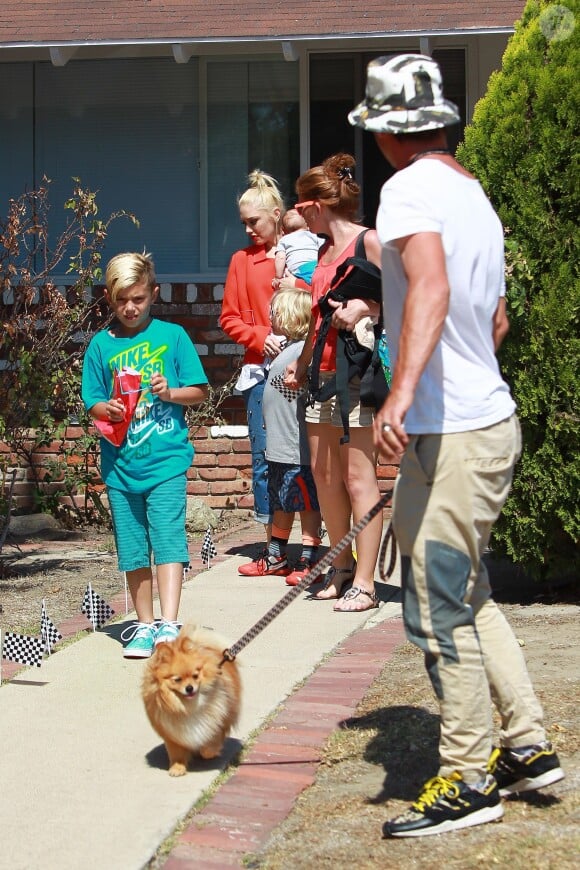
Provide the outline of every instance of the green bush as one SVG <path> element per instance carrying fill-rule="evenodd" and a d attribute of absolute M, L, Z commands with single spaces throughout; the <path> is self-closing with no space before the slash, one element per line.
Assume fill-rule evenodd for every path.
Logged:
<path fill-rule="evenodd" d="M 9 201 L 7 217 L 0 217 L 0 438 L 9 448 L 0 468 L 0 519 L 10 513 L 10 470 L 19 465 L 29 469 L 34 482 L 34 496 L 37 509 L 62 511 L 61 495 L 68 495 L 76 519 L 83 518 L 72 497 L 81 490 L 85 492 L 85 516 L 103 516 L 105 512 L 90 486 L 99 480 L 94 463 L 98 441 L 80 400 L 80 381 L 82 357 L 95 323 L 103 319 L 99 300 L 93 300 L 91 288 L 102 280 L 101 257 L 111 222 L 123 217 L 137 223 L 136 218 L 125 211 L 114 212 L 106 221 L 99 219 L 95 193 L 82 187 L 78 179 L 73 179 L 72 195 L 64 205 L 67 215 L 66 228 L 49 244 L 50 180 L 45 178 L 39 188 Z M 82 426 L 86 434 L 71 448 L 66 448 L 65 433 L 71 423 Z M 61 442 L 56 460 L 44 461 L 42 448 L 53 442 Z M 70 274 L 67 290 L 63 291 L 54 283 L 54 274 Z"/>
<path fill-rule="evenodd" d="M 500 354 L 500 364 L 516 398 L 523 434 L 523 455 L 516 469 L 512 491 L 494 531 L 494 549 L 516 560 L 536 577 L 549 578 L 578 571 L 580 530 L 579 385 L 580 363 L 578 326 L 580 315 L 579 257 L 577 223 L 580 179 L 578 142 L 580 45 L 580 0 L 566 0 L 565 5 L 529 0 L 505 53 L 501 70 L 492 75 L 485 97 L 479 102 L 458 154 L 459 160 L 479 178 L 506 228 L 507 302 L 512 327 Z"/>

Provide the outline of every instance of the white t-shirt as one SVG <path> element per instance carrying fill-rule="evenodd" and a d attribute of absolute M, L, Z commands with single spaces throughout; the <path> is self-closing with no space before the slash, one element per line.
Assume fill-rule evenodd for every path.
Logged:
<path fill-rule="evenodd" d="M 505 295 L 503 230 L 500 221 L 478 182 L 458 172 L 440 161 L 423 159 L 396 173 L 383 186 L 377 220 L 377 232 L 382 245 L 382 273 L 385 321 L 393 367 L 396 363 L 407 284 L 398 250 L 393 240 L 422 232 L 440 233 L 445 253 L 450 293 L 449 307 L 441 337 L 419 381 L 413 403 L 405 419 L 406 431 L 411 434 L 462 432 L 483 428 L 509 417 L 516 408 L 507 385 L 502 379 L 493 346 L 492 321 L 500 296 Z"/>
<path fill-rule="evenodd" d="M 319 248 L 324 244 L 324 239 L 309 231 L 301 229 L 286 234 L 281 237 L 276 248 L 276 253 L 283 252 L 286 258 L 286 268 L 293 274 L 298 268 L 306 263 L 317 260 Z"/>

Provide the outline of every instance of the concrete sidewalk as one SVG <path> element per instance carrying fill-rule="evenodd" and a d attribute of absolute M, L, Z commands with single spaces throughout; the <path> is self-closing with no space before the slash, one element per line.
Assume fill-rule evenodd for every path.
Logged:
<path fill-rule="evenodd" d="M 243 681 L 243 703 L 240 723 L 220 760 L 196 764 L 188 775 L 178 779 L 168 777 L 165 750 L 145 716 L 139 690 L 145 662 L 123 660 L 119 635 L 134 614 L 59 651 L 38 668 L 26 670 L 0 689 L 0 869 L 33 870 L 43 867 L 76 870 L 91 863 L 109 870 L 139 870 L 213 782 L 230 759 L 288 695 L 349 635 L 400 614 L 398 570 L 389 584 L 376 584 L 382 602 L 379 609 L 360 614 L 334 614 L 331 603 L 312 602 L 302 593 L 238 656 Z M 236 569 L 248 556 L 232 555 L 184 583 L 180 619 L 213 628 L 233 644 L 288 591 L 282 577 L 241 578 Z M 296 526 L 290 542 L 299 540 Z"/>

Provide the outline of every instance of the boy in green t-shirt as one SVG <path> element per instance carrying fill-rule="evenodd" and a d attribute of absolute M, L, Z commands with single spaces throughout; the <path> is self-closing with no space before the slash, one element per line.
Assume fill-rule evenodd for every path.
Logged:
<path fill-rule="evenodd" d="M 93 336 L 85 354 L 82 378 L 82 397 L 87 410 L 103 431 L 113 428 L 129 416 L 125 403 L 113 390 L 114 380 L 123 384 L 123 373 L 131 372 L 131 379 L 141 381 L 131 399 L 135 407 L 125 435 L 117 446 L 105 437 L 101 437 L 101 476 L 106 486 L 112 515 L 119 569 L 125 573 L 138 620 L 121 639 L 130 641 L 124 649 L 125 658 L 145 658 L 150 656 L 156 643 L 173 640 L 179 631 L 177 620 L 184 566 L 189 560 L 185 528 L 187 471 L 193 458 L 193 448 L 189 440 L 183 407 L 201 404 L 208 395 L 207 379 L 193 344 L 182 326 L 151 318 L 150 310 L 159 293 L 152 260 L 148 254 L 122 253 L 112 258 L 106 269 L 106 298 L 115 316 L 113 323 Z M 151 552 L 155 560 L 162 620 L 154 620 Z"/>

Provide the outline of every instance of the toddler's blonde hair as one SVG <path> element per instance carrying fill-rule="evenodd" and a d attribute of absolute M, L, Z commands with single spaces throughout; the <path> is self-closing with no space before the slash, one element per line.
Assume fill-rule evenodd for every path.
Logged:
<path fill-rule="evenodd" d="M 309 291 L 293 288 L 278 291 L 272 296 L 270 311 L 272 326 L 275 333 L 284 335 L 293 340 L 300 340 L 305 339 L 308 332 L 311 316 L 312 297 Z"/>
<path fill-rule="evenodd" d="M 156 284 L 155 269 L 151 255 L 147 253 L 126 252 L 114 256 L 109 262 L 106 269 L 105 282 L 111 300 L 115 302 L 118 294 L 124 290 L 145 280 L 150 291 Z"/>

